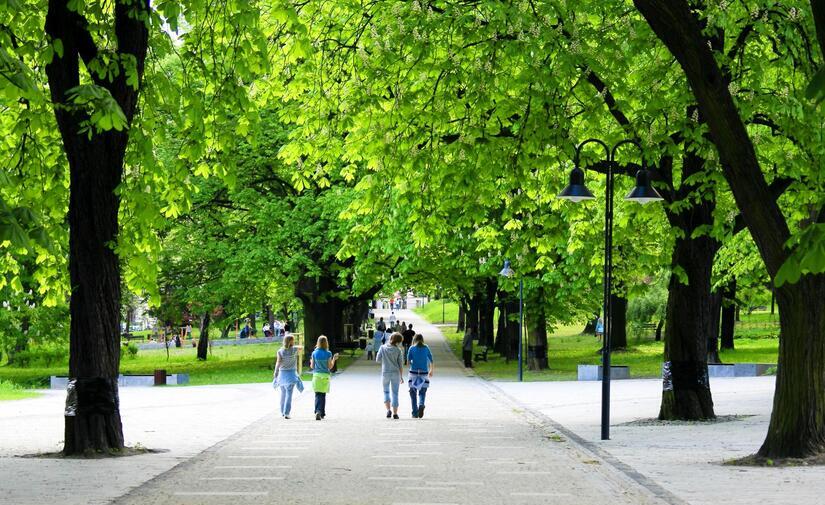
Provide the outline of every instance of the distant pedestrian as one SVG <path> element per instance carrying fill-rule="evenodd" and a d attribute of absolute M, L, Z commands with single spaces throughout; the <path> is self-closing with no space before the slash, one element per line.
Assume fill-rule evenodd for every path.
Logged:
<path fill-rule="evenodd" d="M 475 338 L 475 327 L 472 325 L 467 325 L 463 339 L 462 344 L 462 352 L 464 364 L 465 368 L 472 368 L 472 361 L 473 341 Z"/>
<path fill-rule="evenodd" d="M 313 373 L 313 388 L 315 392 L 315 411 L 316 421 L 325 418 L 326 395 L 329 391 L 330 387 L 330 370 L 334 367 L 339 355 L 337 353 L 333 355 L 329 350 L 328 338 L 324 335 L 320 335 L 317 340 L 316 346 L 311 356 L 310 363 L 310 367 Z"/>
<path fill-rule="evenodd" d="M 389 326 L 393 332 L 396 328 L 397 318 L 393 310 L 388 320 L 389 322 Z"/>
<path fill-rule="evenodd" d="M 400 333 L 402 333 L 407 330 L 407 326 L 406 322 L 402 321 L 401 324 L 400 329 Z"/>
<path fill-rule="evenodd" d="M 603 317 L 599 317 L 596 322 L 595 327 L 595 334 L 596 338 L 601 339 L 603 338 L 604 334 L 604 322 L 602 318 Z"/>
<path fill-rule="evenodd" d="M 262 328 L 263 333 L 265 338 L 271 338 L 273 335 L 270 325 L 267 321 Z"/>
<path fill-rule="evenodd" d="M 380 317 L 378 322 L 376 323 L 375 328 L 378 331 L 382 332 L 386 331 L 387 327 L 383 317 Z"/>
<path fill-rule="evenodd" d="M 284 339 L 283 346 L 278 352 L 274 372 L 273 386 L 277 386 L 280 390 L 280 412 L 284 419 L 290 419 L 293 388 L 297 386 L 300 393 L 304 390 L 303 384 L 297 372 L 298 351 L 294 346 L 294 336 L 289 336 Z"/>
<path fill-rule="evenodd" d="M 407 358 L 408 353 L 415 335 L 412 323 L 402 333 L 403 341 L 402 339 L 404 354 L 404 362 L 405 366 L 408 363 Z"/>
<path fill-rule="evenodd" d="M 434 371 L 434 363 L 432 354 L 428 346 L 424 342 L 424 337 L 420 334 L 416 334 L 413 339 L 413 344 L 408 353 L 409 366 L 408 383 L 412 409 L 412 418 L 423 418 L 424 414 L 426 394 Z"/>
<path fill-rule="evenodd" d="M 239 334 L 239 338 L 243 339 L 248 338 L 250 337 L 251 333 L 251 329 L 249 323 L 250 322 L 246 322 L 244 327 L 240 330 Z"/>
<path fill-rule="evenodd" d="M 384 397 L 384 402 L 387 418 L 399 419 L 398 413 L 399 399 L 399 389 L 403 374 L 402 351 L 398 346 L 402 341 L 402 335 L 398 333 L 394 333 L 389 337 L 389 342 L 381 347 L 376 356 L 376 361 L 381 363 L 382 371 L 382 382 Z"/>
<path fill-rule="evenodd" d="M 384 337 L 384 332 L 376 330 L 373 333 L 373 337 L 371 341 L 367 343 L 368 353 L 367 359 L 372 360 L 376 356 L 382 344 Z"/>

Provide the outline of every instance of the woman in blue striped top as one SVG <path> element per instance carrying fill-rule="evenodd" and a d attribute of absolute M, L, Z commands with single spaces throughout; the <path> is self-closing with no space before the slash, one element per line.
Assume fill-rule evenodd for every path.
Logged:
<path fill-rule="evenodd" d="M 274 372 L 274 379 L 273 384 L 280 388 L 280 411 L 284 419 L 290 419 L 293 388 L 297 385 L 299 392 L 303 392 L 303 384 L 297 372 L 298 351 L 294 347 L 294 337 L 290 335 L 285 337 L 283 343 L 283 347 L 277 352 L 277 359 Z"/>
<path fill-rule="evenodd" d="M 412 418 L 423 418 L 425 406 L 425 400 L 431 377 L 433 376 L 434 369 L 433 356 L 428 346 L 424 344 L 424 337 L 420 334 L 416 334 L 413 339 L 412 345 L 408 352 L 409 371 L 408 380 L 409 391 L 411 399 L 412 413 Z"/>

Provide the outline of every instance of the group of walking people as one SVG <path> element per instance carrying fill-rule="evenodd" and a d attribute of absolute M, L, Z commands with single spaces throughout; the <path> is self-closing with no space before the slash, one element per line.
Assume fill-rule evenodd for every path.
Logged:
<path fill-rule="evenodd" d="M 424 414 L 426 394 L 434 371 L 434 362 L 432 354 L 429 348 L 424 342 L 424 337 L 420 334 L 415 334 L 411 341 L 411 346 L 402 349 L 399 345 L 403 343 L 404 338 L 401 333 L 396 332 L 391 334 L 387 342 L 381 346 L 376 356 L 375 360 L 381 364 L 382 385 L 387 418 L 399 419 L 398 413 L 400 385 L 402 381 L 404 364 L 409 363 L 408 381 L 409 393 L 411 401 L 411 414 L 413 418 L 423 418 Z"/>
<path fill-rule="evenodd" d="M 399 419 L 398 411 L 400 386 L 403 378 L 405 364 L 409 364 L 407 380 L 411 402 L 411 413 L 413 418 L 423 418 L 427 392 L 434 370 L 433 356 L 422 335 L 413 333 L 410 337 L 410 345 L 404 345 L 405 336 L 397 331 L 385 337 L 384 342 L 376 352 L 375 361 L 381 364 L 381 377 L 387 418 Z M 301 392 L 305 389 L 298 371 L 298 361 L 301 357 L 292 335 L 285 335 L 282 348 L 278 350 L 274 371 L 273 386 L 280 390 L 280 414 L 285 419 L 290 419 L 293 393 L 296 388 Z M 326 396 L 330 389 L 330 370 L 334 367 L 339 355 L 330 352 L 328 337 L 321 335 L 317 340 L 315 348 L 310 359 L 310 368 L 312 372 L 312 386 L 315 393 L 314 413 L 317 421 L 326 417 Z M 407 331 L 412 331 L 411 324 Z"/>

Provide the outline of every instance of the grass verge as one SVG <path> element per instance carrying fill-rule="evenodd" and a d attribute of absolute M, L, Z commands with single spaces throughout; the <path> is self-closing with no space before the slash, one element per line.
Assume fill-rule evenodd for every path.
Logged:
<path fill-rule="evenodd" d="M 21 399 L 31 398 L 39 396 L 39 394 L 35 392 L 26 390 L 13 383 L 0 380 L 0 401 L 20 400 Z"/>
<path fill-rule="evenodd" d="M 134 357 L 124 357 L 121 361 L 120 371 L 124 374 L 151 375 L 155 369 L 164 369 L 169 373 L 186 373 L 190 375 L 190 385 L 261 383 L 271 381 L 276 352 L 280 347 L 280 343 L 270 343 L 214 347 L 206 361 L 197 361 L 195 347 L 170 348 L 168 359 L 165 349 L 155 350 L 142 350 Z M 0 380 L 21 387 L 48 387 L 50 375 L 67 375 L 68 371 L 67 363 L 59 366 L 22 368 L 5 366 L 0 367 Z M 339 371 L 344 369 L 363 352 L 358 350 L 353 358 L 347 353 L 341 355 L 338 364 Z M 0 388 L 0 399 L 4 391 Z"/>
<path fill-rule="evenodd" d="M 524 381 L 576 380 L 578 364 L 600 364 L 601 358 L 599 353 L 600 343 L 594 336 L 581 334 L 584 323 L 558 327 L 548 337 L 548 350 L 549 369 L 540 371 L 524 370 Z M 654 341 L 651 337 L 633 338 L 628 336 L 628 350 L 612 353 L 612 364 L 629 366 L 632 378 L 660 378 L 664 343 Z M 735 340 L 736 349 L 732 351 L 720 351 L 720 357 L 723 363 L 777 363 L 778 337 L 761 335 L 757 336 L 738 336 Z M 475 371 L 483 378 L 497 380 L 517 380 L 517 360 L 508 360 L 490 350 L 487 362 L 474 363 Z M 434 324 L 441 324 L 441 301 L 434 301 L 414 310 Z M 461 357 L 461 343 L 463 334 L 455 331 L 454 327 L 442 328 L 451 349 L 456 356 Z M 756 324 L 766 323 L 762 331 L 769 331 L 767 318 L 764 314 L 754 313 L 753 317 Z M 749 322 L 749 318 L 743 314 L 743 326 Z M 474 353 L 480 351 L 476 345 Z M 445 305 L 449 311 L 450 302 Z"/>

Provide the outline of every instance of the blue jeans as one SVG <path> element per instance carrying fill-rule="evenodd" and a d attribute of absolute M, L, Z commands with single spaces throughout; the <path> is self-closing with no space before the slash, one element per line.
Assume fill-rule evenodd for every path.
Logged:
<path fill-rule="evenodd" d="M 425 406 L 425 400 L 426 396 L 427 388 L 423 388 L 417 391 L 413 388 L 410 388 L 409 391 L 411 400 L 412 412 L 413 417 L 417 417 L 419 408 Z"/>
<path fill-rule="evenodd" d="M 325 416 L 326 393 L 322 393 L 316 392 L 315 395 L 315 413 L 320 415 Z"/>
<path fill-rule="evenodd" d="M 400 375 L 396 374 L 382 374 L 382 381 L 384 396 L 384 402 L 391 402 L 392 407 L 398 408 L 399 404 L 399 390 L 401 379 Z M 390 397 L 390 388 L 392 394 Z"/>
<path fill-rule="evenodd" d="M 283 385 L 279 386 L 281 394 L 280 401 L 280 407 L 282 415 L 289 415 L 291 410 L 292 397 L 295 384 Z"/>

